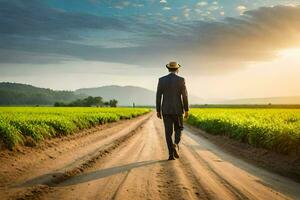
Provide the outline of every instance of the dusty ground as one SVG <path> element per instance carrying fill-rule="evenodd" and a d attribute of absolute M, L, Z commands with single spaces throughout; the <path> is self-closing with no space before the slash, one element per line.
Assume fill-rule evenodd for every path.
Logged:
<path fill-rule="evenodd" d="M 186 129 L 195 134 L 197 134 L 207 139 L 214 144 L 220 147 L 220 150 L 234 155 L 238 158 L 257 166 L 264 168 L 268 170 L 282 175 L 290 178 L 300 183 L 300 155 L 296 153 L 288 155 L 279 154 L 273 151 L 260 148 L 256 148 L 252 146 L 238 141 L 230 138 L 226 136 L 209 134 L 201 130 L 190 125 L 186 124 Z"/>
<path fill-rule="evenodd" d="M 242 160 L 228 153 L 197 133 L 197 131 L 189 128 L 185 129 L 180 150 L 180 160 L 166 161 L 167 153 L 162 122 L 150 114 L 139 118 L 120 122 L 95 128 L 70 137 L 52 140 L 35 148 L 23 148 L 18 152 L 1 151 L 0 157 L 0 199 L 144 199 L 223 199 L 300 199 L 300 183 L 265 170 Z"/>

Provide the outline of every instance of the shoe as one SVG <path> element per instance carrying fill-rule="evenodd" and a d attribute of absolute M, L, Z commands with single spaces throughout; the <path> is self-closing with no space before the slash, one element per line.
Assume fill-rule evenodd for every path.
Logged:
<path fill-rule="evenodd" d="M 174 149 L 174 156 L 175 158 L 179 158 L 178 150 L 179 150 L 179 148 L 178 145 L 175 144 L 173 145 L 173 149 Z M 177 149 L 178 149 L 178 150 Z"/>
<path fill-rule="evenodd" d="M 175 160 L 174 156 L 169 156 L 168 160 Z"/>

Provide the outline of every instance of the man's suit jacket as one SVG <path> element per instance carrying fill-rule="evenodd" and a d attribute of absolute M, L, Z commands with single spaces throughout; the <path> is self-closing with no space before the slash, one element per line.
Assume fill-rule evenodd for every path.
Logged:
<path fill-rule="evenodd" d="M 159 79 L 156 96 L 156 106 L 157 112 L 162 112 L 163 115 L 169 114 L 182 115 L 183 111 L 187 111 L 189 110 L 188 103 L 188 97 L 184 78 L 183 78 L 179 76 L 174 73 L 169 73 L 169 74 Z"/>

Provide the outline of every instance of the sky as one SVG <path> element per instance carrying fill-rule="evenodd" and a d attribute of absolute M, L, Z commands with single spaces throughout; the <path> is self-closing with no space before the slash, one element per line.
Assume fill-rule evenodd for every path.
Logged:
<path fill-rule="evenodd" d="M 108 85 L 133 85 L 155 90 L 158 78 L 168 73 L 165 66 L 169 61 L 177 61 L 182 65 L 179 74 L 185 77 L 189 93 L 204 98 L 239 98 L 283 96 L 300 96 L 300 0 L 135 0 L 131 1 L 107 0 L 0 0 L 0 82 L 5 81 L 31 84 L 36 86 L 62 90 L 72 90 L 80 88 L 93 87 Z"/>

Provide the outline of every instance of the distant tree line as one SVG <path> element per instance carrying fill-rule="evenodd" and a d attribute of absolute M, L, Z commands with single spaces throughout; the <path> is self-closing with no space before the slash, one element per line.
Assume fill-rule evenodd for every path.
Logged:
<path fill-rule="evenodd" d="M 292 108 L 300 108 L 300 105 L 298 104 L 274 104 L 268 103 L 270 104 L 193 104 L 189 106 L 192 108 Z"/>
<path fill-rule="evenodd" d="M 25 84 L 11 83 L 2 82 L 0 85 L 0 105 L 53 105 L 56 101 L 62 102 L 66 102 L 75 101 L 76 99 L 85 98 L 87 95 L 76 94 L 71 91 L 56 91 L 49 89 L 40 88 Z"/>
<path fill-rule="evenodd" d="M 94 106 L 101 107 L 105 106 L 106 107 L 117 107 L 117 105 L 118 101 L 114 99 L 107 101 L 103 101 L 103 98 L 101 97 L 95 97 L 89 96 L 89 97 L 82 99 L 78 99 L 69 103 L 59 102 L 55 102 L 54 106 L 57 107 L 89 107 Z"/>
<path fill-rule="evenodd" d="M 74 92 L 70 91 L 57 91 L 49 89 L 35 87 L 30 85 L 24 84 L 4 82 L 0 82 L 0 105 L 4 106 L 25 105 L 48 105 L 63 106 L 84 107 L 95 106 L 104 107 L 102 106 L 111 107 L 117 107 L 118 101 L 114 99 L 108 101 L 104 101 L 101 97 L 89 97 L 84 94 L 78 94 Z"/>

